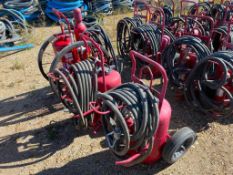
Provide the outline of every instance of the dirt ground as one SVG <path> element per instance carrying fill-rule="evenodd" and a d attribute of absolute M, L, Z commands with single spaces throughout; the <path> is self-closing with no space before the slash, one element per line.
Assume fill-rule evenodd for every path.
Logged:
<path fill-rule="evenodd" d="M 183 102 L 174 100 L 174 92 L 168 90 L 167 98 L 171 103 L 173 110 L 172 119 L 170 128 L 175 130 L 185 126 L 189 126 L 197 132 L 198 138 L 196 142 L 183 158 L 174 164 L 170 166 L 161 161 L 154 165 L 140 165 L 130 168 L 125 168 L 114 165 L 115 158 L 107 148 L 102 133 L 94 135 L 91 130 L 85 131 L 78 131 L 70 118 L 71 114 L 65 112 L 58 100 L 51 91 L 48 82 L 41 76 L 37 66 L 37 56 L 41 43 L 49 36 L 59 30 L 57 26 L 47 27 L 34 28 L 32 38 L 36 46 L 32 49 L 21 52 L 0 58 L 0 133 L 0 175 L 54 175 L 95 174 L 97 175 L 104 174 L 150 175 L 148 174 L 179 175 L 186 174 L 193 175 L 210 174 L 212 175 L 233 174 L 233 117 L 225 118 L 213 119 L 198 112 L 193 111 Z M 106 30 L 114 42 L 115 38 L 115 26 L 119 17 L 115 16 L 104 19 L 104 25 Z"/>

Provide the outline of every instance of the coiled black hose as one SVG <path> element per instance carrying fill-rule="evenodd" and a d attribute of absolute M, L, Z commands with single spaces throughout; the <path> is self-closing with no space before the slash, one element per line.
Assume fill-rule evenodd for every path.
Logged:
<path fill-rule="evenodd" d="M 173 16 L 173 12 L 171 8 L 172 7 L 170 7 L 166 5 L 165 6 L 164 4 L 163 9 L 165 16 L 165 25 L 169 25 L 172 21 Z"/>
<path fill-rule="evenodd" d="M 145 150 L 137 159 L 132 162 L 125 164 L 125 166 L 132 166 L 142 162 L 142 161 L 148 157 L 152 150 L 154 142 L 154 135 L 157 129 L 159 117 L 158 102 L 157 98 L 152 94 L 148 87 L 139 84 L 133 83 L 126 83 L 113 90 L 109 91 L 105 93 L 98 93 L 97 98 L 102 101 L 102 110 L 111 110 L 110 114 L 104 115 L 102 116 L 103 126 L 108 143 L 109 147 L 115 155 L 124 160 L 127 155 L 128 151 L 133 150 L 137 152 L 145 148 L 148 143 L 150 147 Z M 118 107 L 122 105 L 123 106 L 120 110 Z"/>
<path fill-rule="evenodd" d="M 136 17 L 131 18 L 127 17 L 125 17 L 118 22 L 117 27 L 117 47 L 118 53 L 120 56 L 121 57 L 126 57 L 128 54 L 131 49 L 132 51 L 131 42 L 132 37 L 131 35 L 131 31 L 132 29 L 141 25 L 142 25 L 142 20 L 140 18 Z"/>
<path fill-rule="evenodd" d="M 168 28 L 164 28 L 164 34 L 168 36 L 169 36 L 171 43 L 174 42 L 176 38 L 173 34 Z M 160 28 L 160 30 L 161 30 L 161 29 Z"/>
<path fill-rule="evenodd" d="M 52 72 L 53 74 L 53 78 L 49 77 L 50 84 L 55 93 L 57 94 L 64 106 L 68 108 L 70 112 L 71 112 L 77 115 L 80 115 L 84 124 L 88 127 L 88 119 L 84 118 L 83 114 L 89 110 L 90 109 L 89 104 L 89 102 L 94 101 L 95 95 L 97 89 L 97 74 L 94 73 L 95 69 L 95 65 L 93 61 L 91 60 L 86 60 L 75 64 L 72 64 L 69 69 L 69 70 L 65 68 L 56 69 Z"/>
<path fill-rule="evenodd" d="M 115 67 L 120 73 L 121 68 L 119 64 L 119 61 L 115 55 L 115 53 L 111 42 L 108 36 L 101 26 L 97 25 L 95 25 L 87 29 L 86 33 L 99 44 L 100 44 L 104 53 L 107 63 L 112 64 L 110 65 L 115 65 Z M 48 75 L 47 77 L 48 72 L 48 68 L 52 62 L 53 61 L 48 62 L 48 60 L 45 60 L 45 54 L 47 51 L 50 45 L 53 45 L 55 41 L 56 42 L 58 38 L 57 36 L 61 34 L 53 34 L 53 35 L 46 39 L 41 46 L 40 50 L 39 51 L 37 61 L 38 59 L 38 66 L 41 73 L 46 80 L 48 80 Z M 73 47 L 71 44 L 66 50 L 64 53 L 67 53 L 71 51 Z M 69 32 L 67 31 L 65 31 L 66 36 L 69 36 Z M 82 41 L 82 44 L 76 47 L 78 47 L 83 46 L 84 49 L 84 46 Z M 59 57 L 59 61 L 56 63 L 58 63 L 61 61 L 62 57 Z"/>
<path fill-rule="evenodd" d="M 118 54 L 122 57 L 127 57 L 130 50 L 136 50 L 144 54 L 145 53 L 151 57 L 151 58 L 156 59 L 156 55 L 160 48 L 161 34 L 162 34 L 161 27 L 153 24 L 142 24 L 142 22 L 141 18 L 137 17 L 129 18 L 130 17 L 126 17 L 124 18 L 118 22 L 117 27 L 117 44 Z M 175 36 L 166 28 L 164 28 L 164 34 L 170 37 L 172 43 L 175 39 Z"/>
<path fill-rule="evenodd" d="M 162 55 L 161 60 L 162 64 L 167 71 L 168 74 L 172 83 L 179 87 L 183 87 L 186 79 L 190 72 L 195 66 L 198 62 L 208 55 L 210 55 L 210 51 L 206 45 L 199 39 L 191 36 L 184 36 L 182 37 L 177 39 L 166 48 L 165 49 Z"/>
<path fill-rule="evenodd" d="M 173 17 L 170 22 L 171 23 L 166 24 L 166 28 L 171 32 L 172 32 L 173 35 L 176 35 L 177 32 L 180 28 L 181 27 L 185 25 L 185 20 L 181 17 Z"/>
<path fill-rule="evenodd" d="M 185 17 L 176 17 L 172 18 L 171 22 L 167 27 L 174 35 L 179 37 L 183 35 L 191 35 L 191 36 L 195 35 L 194 32 L 194 28 L 200 29 L 199 30 L 200 34 L 197 36 L 195 37 L 200 37 L 200 38 L 204 36 L 208 36 L 209 34 L 210 28 L 210 24 L 204 20 L 200 19 L 197 17 L 196 19 L 191 17 L 183 16 Z M 202 23 L 206 24 L 207 25 L 202 25 Z"/>
<path fill-rule="evenodd" d="M 92 39 L 93 39 L 109 54 L 106 55 L 105 53 L 105 56 L 109 56 L 108 61 L 109 64 L 113 64 L 115 65 L 117 70 L 120 71 L 121 68 L 119 67 L 115 52 L 113 48 L 112 42 L 111 42 L 109 37 L 102 27 L 98 24 L 93 26 L 86 31 Z"/>
<path fill-rule="evenodd" d="M 216 27 L 222 25 L 222 24 L 224 20 L 225 14 L 225 6 L 221 4 L 214 4 L 211 8 L 210 10 L 211 16 L 215 21 L 215 25 Z"/>
<path fill-rule="evenodd" d="M 213 30 L 212 39 L 213 46 L 214 50 L 214 52 L 228 49 L 228 47 L 227 49 L 225 43 L 229 43 L 233 44 L 233 30 L 231 26 L 230 31 L 228 31 L 228 27 L 226 26 L 221 26 L 219 27 L 218 27 Z M 229 38 L 227 37 L 230 36 Z"/>
<path fill-rule="evenodd" d="M 224 40 L 226 39 L 227 33 L 227 26 L 219 26 L 221 27 L 214 28 L 212 36 L 212 40 L 214 52 L 221 50 L 222 50 Z"/>
<path fill-rule="evenodd" d="M 143 25 L 136 27 L 131 30 L 131 46 L 132 50 L 135 50 L 140 53 L 146 54 L 151 58 L 155 60 L 156 60 L 156 55 L 159 50 L 160 46 L 161 36 L 161 32 L 157 26 L 152 24 L 143 24 Z"/>
<path fill-rule="evenodd" d="M 95 48 L 91 42 L 87 41 L 87 43 L 85 43 L 82 41 L 77 41 L 79 42 L 75 42 L 64 48 L 58 53 L 56 55 L 51 64 L 49 72 L 53 72 L 54 70 L 58 68 L 63 67 L 69 68 L 70 64 L 73 64 L 74 62 L 74 56 L 76 52 L 79 56 L 81 60 L 89 59 L 98 57 L 99 58 L 98 50 Z M 104 48 L 100 46 L 101 49 L 104 55 L 104 58 L 107 60 L 104 60 L 107 65 L 110 65 L 111 60 L 108 60 L 108 58 L 112 58 L 108 55 L 108 53 Z M 87 58 L 85 54 L 88 46 L 89 50 L 90 48 L 90 52 L 88 56 Z M 67 54 L 71 55 L 71 57 L 67 58 L 67 59 L 64 64 L 63 59 L 64 57 L 65 59 Z M 118 66 L 113 64 L 113 65 L 115 68 Z"/>
<path fill-rule="evenodd" d="M 198 3 L 194 5 L 192 5 L 189 9 L 188 14 L 191 15 L 198 15 L 205 14 L 207 16 L 211 16 L 211 5 L 207 2 L 200 2 L 202 3 Z"/>
<path fill-rule="evenodd" d="M 192 70 L 185 84 L 185 96 L 188 103 L 192 106 L 202 111 L 207 114 L 211 115 L 220 116 L 228 116 L 232 115 L 233 111 L 233 51 L 220 51 L 222 52 L 217 52 L 207 57 L 198 63 L 196 67 Z"/>

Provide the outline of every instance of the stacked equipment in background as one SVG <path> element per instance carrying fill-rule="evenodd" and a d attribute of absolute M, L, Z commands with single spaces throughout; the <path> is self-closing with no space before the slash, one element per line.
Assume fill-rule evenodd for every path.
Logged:
<path fill-rule="evenodd" d="M 3 52 L 13 51 L 22 50 L 29 48 L 31 48 L 34 46 L 31 44 L 25 44 L 25 37 L 26 37 L 28 33 L 28 29 L 24 16 L 19 12 L 12 9 L 0 9 L 0 53 Z"/>
<path fill-rule="evenodd" d="M 27 21 L 32 21 L 37 19 L 41 17 L 42 13 L 41 7 L 40 7 L 39 3 L 35 0 L 3 0 L 2 3 L 4 8 L 9 9 L 13 9 L 18 11 L 22 13 L 24 17 Z"/>

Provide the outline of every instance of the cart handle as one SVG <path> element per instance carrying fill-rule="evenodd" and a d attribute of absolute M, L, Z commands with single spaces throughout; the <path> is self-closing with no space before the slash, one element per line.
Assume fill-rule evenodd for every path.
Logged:
<path fill-rule="evenodd" d="M 132 63 L 131 76 L 131 80 L 134 82 L 139 83 L 141 82 L 139 77 L 137 77 L 135 73 L 136 73 L 136 58 L 141 60 L 142 61 L 147 63 L 157 69 L 162 75 L 163 81 L 163 85 L 160 93 L 159 94 L 159 107 L 161 108 L 163 101 L 165 98 L 166 93 L 168 85 L 168 79 L 167 74 L 165 70 L 162 66 L 162 65 L 156 62 L 141 54 L 137 52 L 132 50 L 131 52 L 130 50 L 130 56 Z"/>

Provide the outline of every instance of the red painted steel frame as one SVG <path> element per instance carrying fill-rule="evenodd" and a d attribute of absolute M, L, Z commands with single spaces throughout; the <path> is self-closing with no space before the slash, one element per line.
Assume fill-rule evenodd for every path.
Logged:
<path fill-rule="evenodd" d="M 80 39 L 84 41 L 84 43 L 87 48 L 89 47 L 87 43 L 89 41 L 91 42 L 93 46 L 97 49 L 98 52 L 100 57 L 100 61 L 96 63 L 99 64 L 102 70 L 102 75 L 104 87 L 105 92 L 106 90 L 106 86 L 105 73 L 104 69 L 105 71 L 104 65 L 105 61 L 103 52 L 100 47 L 99 44 L 98 44 L 91 38 L 84 34 L 82 34 L 81 36 L 80 34 Z M 98 111 L 99 107 L 98 105 L 96 106 L 92 106 L 96 104 L 96 102 L 90 102 L 89 105 L 91 108 L 90 110 L 86 111 L 83 115 L 84 117 L 90 115 L 90 114 L 95 112 L 95 113 L 103 115 L 104 114 L 106 113 L 104 112 Z M 81 115 L 76 115 L 74 116 L 72 117 L 74 118 L 78 118 L 79 120 L 80 116 Z"/>
<path fill-rule="evenodd" d="M 158 99 L 159 97 L 159 104 L 160 108 L 162 104 L 165 97 L 168 84 L 168 79 L 167 74 L 165 70 L 162 66 L 162 65 L 137 52 L 133 51 L 130 51 L 130 56 L 132 63 L 131 75 L 131 79 L 133 82 L 140 83 L 142 82 L 139 77 L 136 76 L 136 58 L 140 59 L 142 61 L 147 63 L 156 69 L 161 73 L 163 80 L 163 85 L 160 93 Z"/>
<path fill-rule="evenodd" d="M 71 28 L 70 23 L 67 17 L 61 12 L 54 8 L 52 10 L 54 14 L 58 17 L 58 18 L 60 22 L 63 18 L 64 19 L 66 23 L 70 34 L 71 34 Z M 62 24 L 60 24 L 61 29 L 62 33 L 63 35 L 64 33 L 64 28 Z"/>
<path fill-rule="evenodd" d="M 185 16 L 181 16 L 185 19 L 185 31 L 184 35 L 190 35 L 200 38 L 200 39 L 205 41 L 209 47 L 210 43 L 211 45 L 211 38 L 213 33 L 214 27 L 214 22 L 213 18 L 209 17 L 210 16 L 194 15 L 189 15 Z M 207 21 L 210 25 L 210 29 L 209 34 L 208 36 L 198 35 L 194 35 L 190 34 L 187 30 L 188 30 L 187 26 L 188 18 L 190 18 L 202 21 Z"/>
<path fill-rule="evenodd" d="M 150 19 L 149 23 L 155 24 L 161 27 L 162 34 L 160 35 L 163 36 L 164 36 L 165 22 L 165 16 L 164 12 L 162 8 L 158 7 L 151 6 L 151 10 L 152 12 L 151 17 L 153 17 L 153 15 L 160 18 L 160 23 L 156 22 L 157 21 L 152 21 L 153 18 Z M 161 38 L 161 43 L 162 41 L 162 36 Z"/>
<path fill-rule="evenodd" d="M 168 133 L 168 129 L 170 124 L 171 114 L 171 107 L 169 103 L 165 98 L 165 96 L 168 84 L 168 78 L 165 69 L 158 63 L 134 51 L 130 51 L 130 56 L 132 63 L 131 78 L 133 82 L 138 83 L 142 83 L 140 76 L 142 75 L 142 71 L 150 68 L 148 65 L 140 69 L 139 77 L 136 76 L 136 59 L 138 59 L 144 62 L 145 62 L 156 69 L 162 74 L 163 80 L 163 85 L 160 93 L 158 94 L 159 98 L 159 123 L 157 131 L 154 134 L 154 145 L 151 154 L 142 162 L 147 164 L 151 164 L 155 162 L 161 158 L 161 155 L 163 147 L 166 144 L 167 140 L 170 136 Z M 129 154 L 130 157 L 128 159 L 120 161 L 116 161 L 115 165 L 122 165 L 126 166 L 130 163 L 134 161 L 139 157 L 142 155 L 145 150 L 142 150 L 142 152 L 130 153 Z M 153 75 L 151 75 L 151 78 L 153 78 Z"/>
<path fill-rule="evenodd" d="M 87 41 L 90 41 L 97 50 L 100 55 L 99 54 L 100 58 L 100 62 L 97 63 L 99 63 L 102 70 L 102 75 L 104 86 L 104 91 L 108 90 L 106 88 L 105 73 L 104 62 L 105 64 L 104 54 L 102 50 L 99 45 L 100 44 L 98 44 L 91 38 L 84 34 L 83 34 L 81 35 L 80 36 L 80 40 L 81 38 L 84 42 L 86 47 L 89 47 L 87 43 Z"/>

